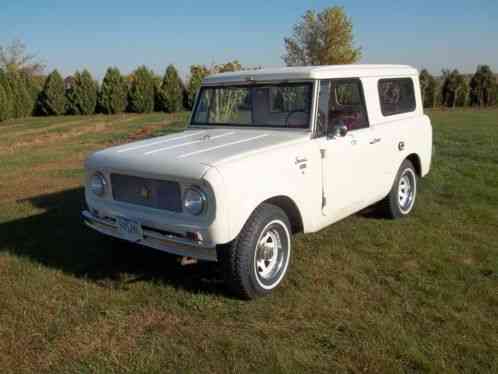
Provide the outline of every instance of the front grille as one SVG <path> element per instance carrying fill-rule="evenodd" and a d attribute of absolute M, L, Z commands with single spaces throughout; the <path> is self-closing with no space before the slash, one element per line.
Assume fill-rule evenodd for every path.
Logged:
<path fill-rule="evenodd" d="M 182 210 L 180 185 L 176 182 L 157 180 L 118 174 L 111 174 L 111 180 L 113 199 L 119 201 L 137 205 L 176 212 L 181 212 Z"/>

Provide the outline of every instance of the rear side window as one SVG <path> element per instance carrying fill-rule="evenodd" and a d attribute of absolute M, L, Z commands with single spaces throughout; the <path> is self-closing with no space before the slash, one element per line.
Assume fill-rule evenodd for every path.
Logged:
<path fill-rule="evenodd" d="M 378 87 L 382 115 L 387 116 L 404 113 L 413 112 L 416 108 L 413 80 L 410 78 L 399 78 L 395 79 L 383 79 L 379 80 Z"/>

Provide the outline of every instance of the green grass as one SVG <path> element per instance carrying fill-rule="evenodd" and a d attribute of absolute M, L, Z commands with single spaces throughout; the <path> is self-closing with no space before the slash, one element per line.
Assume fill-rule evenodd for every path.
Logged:
<path fill-rule="evenodd" d="M 142 248 L 119 246 L 82 226 L 78 215 L 83 203 L 81 183 L 83 160 L 89 152 L 117 143 L 180 130 L 188 114 L 170 115 L 159 114 L 26 119 L 0 125 L 0 275 L 0 366 L 3 372 L 91 373 L 96 372 L 201 372 L 222 373 L 243 372 L 274 373 L 320 372 L 419 373 L 498 373 L 498 111 L 465 111 L 432 112 L 435 151 L 431 175 L 421 182 L 417 206 L 412 217 L 398 221 L 381 220 L 366 213 L 358 214 L 315 234 L 296 236 L 291 270 L 281 288 L 268 298 L 246 303 L 227 296 L 216 267 L 206 263 L 182 268 L 173 256 Z"/>

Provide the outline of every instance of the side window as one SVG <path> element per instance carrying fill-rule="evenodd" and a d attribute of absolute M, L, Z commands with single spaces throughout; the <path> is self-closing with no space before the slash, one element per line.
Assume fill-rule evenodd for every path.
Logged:
<path fill-rule="evenodd" d="M 336 80 L 324 80 L 320 81 L 320 89 L 318 105 L 317 132 L 317 136 L 323 136 L 329 131 L 333 131 L 333 127 L 346 126 L 349 131 L 365 128 L 369 126 L 368 119 L 362 87 L 360 79 L 338 79 Z"/>
<path fill-rule="evenodd" d="M 381 79 L 378 83 L 378 87 L 381 110 L 384 116 L 413 112 L 416 108 L 413 80 L 410 78 L 398 78 L 394 79 Z"/>
<path fill-rule="evenodd" d="M 331 121 L 333 126 L 341 125 L 345 125 L 349 131 L 365 128 L 369 126 L 368 119 L 361 81 L 358 79 L 348 79 L 344 80 L 331 80 L 331 92 L 329 114 L 329 124 Z"/>

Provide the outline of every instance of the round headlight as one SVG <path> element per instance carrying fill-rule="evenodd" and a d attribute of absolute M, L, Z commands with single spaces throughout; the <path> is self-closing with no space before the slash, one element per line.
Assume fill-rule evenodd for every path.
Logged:
<path fill-rule="evenodd" d="M 191 187 L 186 190 L 184 194 L 183 205 L 184 210 L 190 214 L 195 215 L 200 215 L 204 211 L 206 204 L 207 199 L 205 193 L 198 188 L 194 187 Z"/>
<path fill-rule="evenodd" d="M 90 189 L 94 194 L 98 196 L 102 196 L 105 194 L 106 190 L 106 186 L 107 184 L 105 179 L 103 175 L 99 173 L 95 173 L 92 177 L 90 183 Z"/>

